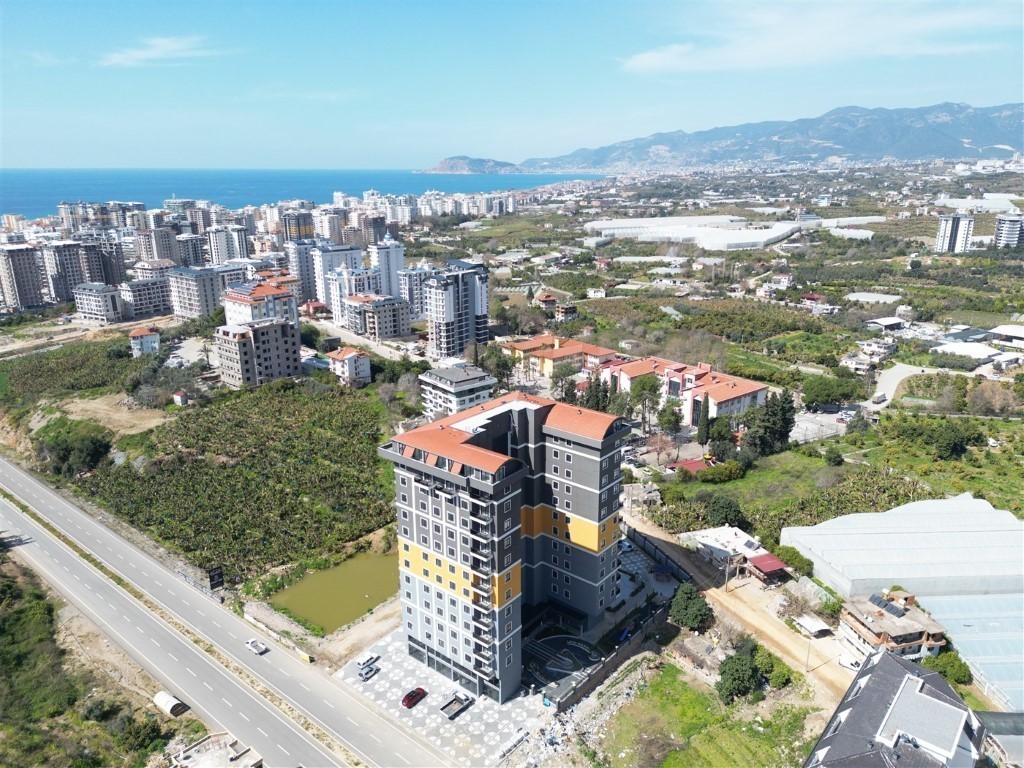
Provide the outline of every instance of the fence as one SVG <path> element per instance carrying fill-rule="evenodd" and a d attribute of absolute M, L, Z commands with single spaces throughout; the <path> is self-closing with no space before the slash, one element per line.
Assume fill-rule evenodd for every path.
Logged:
<path fill-rule="evenodd" d="M 212 600 L 221 604 L 225 601 L 223 596 L 210 590 L 210 589 L 181 571 L 176 574 L 191 586 Z"/>
<path fill-rule="evenodd" d="M 692 580 L 691 575 L 682 568 L 648 536 L 632 528 L 624 522 L 620 522 L 620 527 L 626 536 L 630 540 L 657 563 L 669 567 L 673 576 L 681 582 L 688 582 Z"/>
<path fill-rule="evenodd" d="M 667 618 L 669 607 L 664 605 L 648 617 L 641 627 L 591 671 L 586 678 L 575 685 L 554 703 L 558 712 L 563 712 L 594 691 L 612 672 L 618 668 L 623 660 L 632 654 L 647 641 L 647 634 L 653 627 Z"/>

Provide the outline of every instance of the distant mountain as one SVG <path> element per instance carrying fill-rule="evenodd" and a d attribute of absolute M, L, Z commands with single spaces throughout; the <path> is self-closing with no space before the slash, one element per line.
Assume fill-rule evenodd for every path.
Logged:
<path fill-rule="evenodd" d="M 456 174 L 480 174 L 513 173 L 521 172 L 518 166 L 512 163 L 489 159 L 473 158 L 466 156 L 456 156 L 442 159 L 436 166 L 421 173 Z"/>
<path fill-rule="evenodd" d="M 504 172 L 597 172 L 662 171 L 736 164 L 752 165 L 823 162 L 832 157 L 853 161 L 870 161 L 888 158 L 909 161 L 1009 156 L 1024 149 L 1024 103 L 978 108 L 964 104 L 945 103 L 927 107 L 899 109 L 841 107 L 815 118 L 745 124 L 690 133 L 679 131 L 658 134 L 592 149 L 581 149 L 559 157 L 529 159 L 516 166 L 500 162 Z M 475 164 L 495 161 L 472 160 Z"/>

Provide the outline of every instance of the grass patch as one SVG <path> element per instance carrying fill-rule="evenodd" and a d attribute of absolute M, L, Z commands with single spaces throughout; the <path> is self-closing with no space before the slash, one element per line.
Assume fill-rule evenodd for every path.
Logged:
<path fill-rule="evenodd" d="M 758 459 L 756 465 L 742 478 L 716 487 L 714 492 L 734 498 L 744 510 L 756 504 L 766 505 L 770 509 L 778 509 L 790 502 L 802 497 L 819 488 L 831 487 L 849 471 L 846 466 L 828 467 L 822 459 L 810 457 L 794 451 L 786 452 Z"/>
<path fill-rule="evenodd" d="M 685 682 L 678 667 L 667 663 L 655 678 L 610 721 L 601 750 L 612 768 L 659 765 L 680 768 L 703 766 L 769 766 L 794 764 L 810 746 L 802 741 L 803 723 L 808 711 L 785 707 L 775 707 L 771 720 L 747 720 L 739 716 L 734 708 L 723 705 L 714 694 L 705 692 Z"/>

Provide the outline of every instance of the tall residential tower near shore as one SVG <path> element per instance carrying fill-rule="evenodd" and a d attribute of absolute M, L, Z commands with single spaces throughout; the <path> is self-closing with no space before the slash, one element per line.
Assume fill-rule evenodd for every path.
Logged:
<path fill-rule="evenodd" d="M 618 552 L 621 448 L 630 426 L 619 417 L 520 393 L 513 393 L 396 436 L 378 450 L 381 456 L 395 465 L 402 617 L 410 655 L 479 694 L 502 702 L 518 692 L 522 673 L 523 624 L 549 606 L 569 615 L 584 628 L 594 627 L 619 595 Z"/>

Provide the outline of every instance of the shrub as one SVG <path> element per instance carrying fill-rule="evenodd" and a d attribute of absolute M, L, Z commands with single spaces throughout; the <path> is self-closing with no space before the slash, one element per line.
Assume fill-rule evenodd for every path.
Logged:
<path fill-rule="evenodd" d="M 973 678 L 970 668 L 961 658 L 955 650 L 948 650 L 936 656 L 927 656 L 920 662 L 922 666 L 937 672 L 950 683 L 966 685 L 972 682 Z"/>
<path fill-rule="evenodd" d="M 715 484 L 719 484 L 742 478 L 744 476 L 744 472 L 740 464 L 734 460 L 730 460 L 725 463 L 706 468 L 697 475 L 700 482 Z"/>
<path fill-rule="evenodd" d="M 831 466 L 841 466 L 845 462 L 841 451 L 838 446 L 832 445 L 826 451 L 824 455 L 825 463 Z"/>
<path fill-rule="evenodd" d="M 759 689 L 761 682 L 761 676 L 754 662 L 753 656 L 742 649 L 737 649 L 737 651 L 725 659 L 719 667 L 720 679 L 716 682 L 715 687 L 721 699 L 727 704 L 736 699 Z"/>
<path fill-rule="evenodd" d="M 707 503 L 707 521 L 709 526 L 716 527 L 727 525 L 742 528 L 749 524 L 744 516 L 738 502 L 731 498 L 720 494 L 714 494 Z"/>
<path fill-rule="evenodd" d="M 809 577 L 813 574 L 813 562 L 801 554 L 796 548 L 784 545 L 776 547 L 775 552 L 776 556 L 800 574 Z"/>

